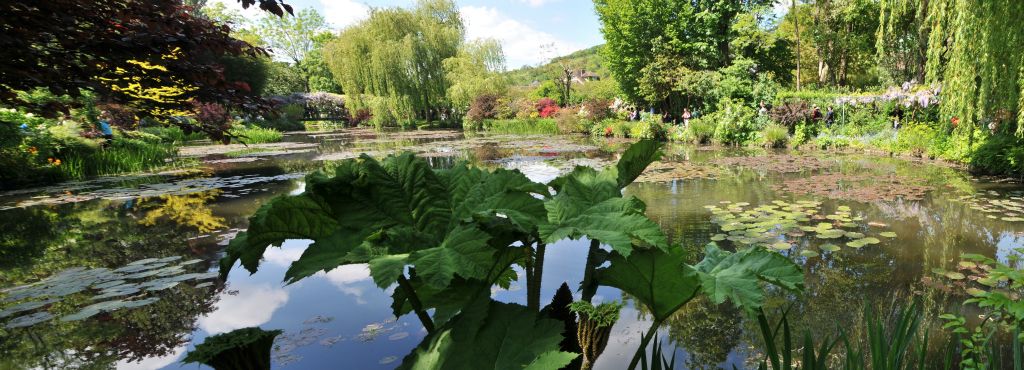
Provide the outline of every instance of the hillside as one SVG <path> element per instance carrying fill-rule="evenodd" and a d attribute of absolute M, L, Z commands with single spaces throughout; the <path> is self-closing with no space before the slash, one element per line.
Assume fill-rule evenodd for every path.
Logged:
<path fill-rule="evenodd" d="M 550 79 L 557 75 L 560 63 L 565 63 L 575 69 L 584 69 L 597 74 L 604 78 L 610 77 L 610 73 L 605 65 L 601 54 L 604 44 L 577 51 L 565 56 L 555 58 L 545 65 L 534 67 L 525 67 L 507 72 L 513 84 L 517 86 L 523 86 L 528 85 L 536 81 L 541 81 Z"/>

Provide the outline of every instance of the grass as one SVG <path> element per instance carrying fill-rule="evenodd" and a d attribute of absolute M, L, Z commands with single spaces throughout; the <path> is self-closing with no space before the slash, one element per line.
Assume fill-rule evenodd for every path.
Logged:
<path fill-rule="evenodd" d="M 483 126 L 485 131 L 493 133 L 508 134 L 550 134 L 555 135 L 560 133 L 556 122 L 552 119 L 513 119 L 511 120 L 485 120 Z"/>
<path fill-rule="evenodd" d="M 268 128 L 264 128 L 253 126 L 237 126 L 230 131 L 234 135 L 238 136 L 239 141 L 246 144 L 272 143 L 281 141 L 283 137 L 282 133 L 274 129 Z"/>
<path fill-rule="evenodd" d="M 785 148 L 789 140 L 788 128 L 778 124 L 769 124 L 761 131 L 762 145 L 767 148 Z"/>
<path fill-rule="evenodd" d="M 205 133 L 199 132 L 194 132 L 187 135 L 178 126 L 158 126 L 156 127 L 145 127 L 141 129 L 142 132 L 159 137 L 162 142 L 169 143 L 183 143 L 193 141 L 208 139 Z"/>
<path fill-rule="evenodd" d="M 167 166 L 168 160 L 176 156 L 177 150 L 173 144 L 147 142 L 142 140 L 121 138 L 113 141 L 109 147 L 95 150 L 80 150 L 70 151 L 61 158 L 61 163 L 58 167 L 64 178 L 78 180 L 94 176 L 128 173 L 144 172 Z"/>

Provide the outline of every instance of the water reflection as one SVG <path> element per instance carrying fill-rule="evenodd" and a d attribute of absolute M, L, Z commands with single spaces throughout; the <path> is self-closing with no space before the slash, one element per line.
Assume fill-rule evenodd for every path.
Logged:
<path fill-rule="evenodd" d="M 451 137 L 387 139 L 365 134 L 311 139 L 323 143 L 317 152 L 244 163 L 220 163 L 214 171 L 191 176 L 162 176 L 41 189 L 36 192 L 0 195 L 0 215 L 0 289 L 37 280 L 74 266 L 115 267 L 143 258 L 182 255 L 204 259 L 203 267 L 212 269 L 232 231 L 246 228 L 246 218 L 274 195 L 301 193 L 303 174 L 331 162 L 311 162 L 312 157 L 342 153 L 346 155 L 413 148 L 428 155 L 431 165 L 445 169 L 463 160 L 482 165 L 518 169 L 535 181 L 546 182 L 578 165 L 605 166 L 625 144 L 620 141 L 589 142 L 560 138 L 559 144 L 544 146 L 544 138 Z M 377 288 L 364 265 L 345 266 L 287 286 L 280 281 L 290 263 L 298 259 L 309 241 L 289 241 L 281 248 L 271 248 L 265 256 L 267 267 L 254 275 L 235 270 L 225 287 L 197 290 L 186 286 L 165 292 L 160 302 L 138 309 L 106 315 L 93 320 L 0 332 L 0 368 L 177 368 L 182 354 L 211 335 L 249 326 L 286 330 L 290 341 L 282 343 L 274 361 L 300 368 L 336 368 L 340 358 L 349 369 L 390 369 L 426 336 L 414 316 L 391 317 L 391 291 Z M 861 308 L 868 303 L 887 310 L 918 298 L 929 315 L 960 309 L 958 296 L 924 283 L 932 268 L 953 266 L 962 252 L 1004 258 L 1008 250 L 1024 245 L 1024 230 L 1014 223 L 992 218 L 952 199 L 977 190 L 1018 191 L 1018 186 L 980 183 L 954 169 L 885 158 L 839 156 L 827 159 L 841 172 L 884 172 L 919 179 L 935 189 L 919 201 L 862 202 L 824 199 L 823 213 L 844 205 L 866 221 L 881 222 L 898 235 L 892 242 L 808 258 L 792 255 L 805 266 L 806 294 L 800 298 L 774 291 L 766 305 L 771 314 L 789 308 L 794 332 L 836 333 L 838 323 L 856 336 L 863 318 Z M 788 175 L 727 166 L 717 178 L 633 184 L 625 191 L 647 202 L 649 216 L 661 225 L 673 242 L 689 247 L 695 261 L 700 247 L 720 231 L 702 206 L 727 200 L 763 204 L 776 200 L 812 199 L 776 191 L 771 187 L 807 173 Z M 661 328 L 668 352 L 677 347 L 679 368 L 750 367 L 751 348 L 761 341 L 753 324 L 733 308 L 694 300 Z M 587 248 L 585 240 L 552 244 L 548 249 L 541 296 L 548 300 L 562 282 L 578 287 Z M 628 362 L 650 320 L 640 308 L 626 307 L 603 356 L 598 360 L 597 369 L 620 369 Z M 703 164 L 738 152 L 673 146 L 667 148 L 669 158 Z M 492 295 L 497 301 L 525 303 L 526 289 L 502 289 Z M 597 301 L 622 298 L 620 291 L 602 286 L 597 293 Z M 806 240 L 794 250 L 821 246 L 816 240 Z M 374 141 L 352 141 L 356 137 L 381 139 Z"/>

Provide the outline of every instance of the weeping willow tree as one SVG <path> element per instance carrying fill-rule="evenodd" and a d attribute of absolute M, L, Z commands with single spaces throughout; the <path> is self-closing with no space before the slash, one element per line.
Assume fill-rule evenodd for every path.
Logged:
<path fill-rule="evenodd" d="M 879 26 L 876 39 L 876 50 L 877 60 L 886 83 L 896 85 L 909 81 L 920 83 L 925 82 L 925 68 L 930 29 L 926 21 L 927 15 L 927 0 L 880 0 L 879 5 Z"/>
<path fill-rule="evenodd" d="M 419 0 L 413 8 L 385 8 L 373 10 L 369 18 L 342 31 L 339 37 L 325 46 L 324 53 L 329 69 L 355 106 L 369 105 L 378 124 L 418 119 L 433 120 L 439 113 L 448 109 L 449 104 L 446 93 L 451 84 L 444 71 L 444 60 L 456 56 L 463 42 L 465 29 L 456 6 L 452 0 Z"/>
<path fill-rule="evenodd" d="M 492 39 L 468 41 L 457 55 L 444 61 L 445 70 L 450 83 L 448 94 L 451 104 L 456 111 L 464 111 L 468 108 L 472 100 L 478 96 L 486 94 L 500 94 L 509 86 L 508 78 L 502 74 L 506 71 L 504 54 L 500 43 Z"/>
<path fill-rule="evenodd" d="M 925 21 L 930 29 L 927 52 L 927 81 L 942 83 L 942 101 L 940 110 L 944 119 L 956 118 L 959 122 L 957 131 L 972 138 L 974 130 L 990 123 L 997 125 L 1014 123 L 1015 119 L 1024 119 L 1021 109 L 1024 84 L 1024 27 L 1024 1 L 1016 0 L 930 0 L 926 2 L 927 10 Z M 1019 124 L 1016 131 L 1017 135 L 1024 135 L 1024 131 Z"/>

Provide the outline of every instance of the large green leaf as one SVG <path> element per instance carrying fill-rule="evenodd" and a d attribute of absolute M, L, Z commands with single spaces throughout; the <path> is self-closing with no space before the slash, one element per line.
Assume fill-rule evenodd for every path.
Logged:
<path fill-rule="evenodd" d="M 612 198 L 578 211 L 570 198 L 557 198 L 547 202 L 549 222 L 541 225 L 539 232 L 546 242 L 552 243 L 565 238 L 577 239 L 584 236 L 604 242 L 624 256 L 629 256 L 633 249 L 634 241 L 640 241 L 663 250 L 669 250 L 667 237 L 658 225 L 645 216 L 643 203 L 634 197 L 628 198 Z"/>
<path fill-rule="evenodd" d="M 544 203 L 547 213 L 547 224 L 540 225 L 539 230 L 541 236 L 546 242 L 551 243 L 566 238 L 588 237 L 609 245 L 624 256 L 629 256 L 637 240 L 666 251 L 669 247 L 667 239 L 660 227 L 644 215 L 645 205 L 636 197 L 622 198 L 622 189 L 631 183 L 652 162 L 660 156 L 659 144 L 651 141 L 642 141 L 630 146 L 615 167 L 607 168 L 600 172 L 588 167 L 577 167 L 570 173 L 554 180 L 550 183 L 557 193 Z"/>
<path fill-rule="evenodd" d="M 417 271 L 427 284 L 437 287 L 445 287 L 456 274 L 466 278 L 485 278 L 494 261 L 495 249 L 486 244 L 491 236 L 475 227 L 460 226 L 451 232 L 440 246 L 417 251 L 412 253 L 409 258 L 410 262 L 417 266 Z"/>
<path fill-rule="evenodd" d="M 664 320 L 692 299 L 698 291 L 701 282 L 696 271 L 684 263 L 684 251 L 678 245 L 667 252 L 657 249 L 647 249 L 634 251 L 628 258 L 614 252 L 609 259 L 612 265 L 598 270 L 598 284 L 617 288 L 636 298 L 648 307 L 656 320 Z"/>
<path fill-rule="evenodd" d="M 746 311 L 751 312 L 761 307 L 764 301 L 764 289 L 760 286 L 759 281 L 770 283 L 790 291 L 798 293 L 804 291 L 803 275 L 799 266 L 781 254 L 759 248 L 752 248 L 736 253 L 731 253 L 720 249 L 712 242 L 706 248 L 704 260 L 695 266 L 701 281 L 701 289 L 715 303 L 719 304 L 728 300 Z"/>
<path fill-rule="evenodd" d="M 616 171 L 616 177 L 619 187 L 623 188 L 632 183 L 636 178 L 640 176 L 649 165 L 662 157 L 661 144 L 653 140 L 641 140 L 628 148 L 623 154 L 615 167 Z"/>
<path fill-rule="evenodd" d="M 225 257 L 221 262 L 221 274 L 225 277 L 236 261 L 240 261 L 245 268 L 252 273 L 256 272 L 261 258 L 268 246 L 278 246 L 288 239 L 317 239 L 333 234 L 338 227 L 338 223 L 330 212 L 321 206 L 319 202 L 305 195 L 281 197 L 273 199 L 263 206 L 250 218 L 248 231 L 240 233 L 228 246 Z"/>
<path fill-rule="evenodd" d="M 546 195 L 547 187 L 530 181 L 519 171 L 497 170 L 492 172 L 460 165 L 450 170 L 436 171 L 424 160 L 407 153 L 378 161 L 368 156 L 342 162 L 333 169 L 333 176 L 320 172 L 307 176 L 305 194 L 275 198 L 252 217 L 250 229 L 233 241 L 222 264 L 222 272 L 226 274 L 239 259 L 249 271 L 255 271 L 266 248 L 289 239 L 313 239 L 313 243 L 289 269 L 285 277 L 287 282 L 294 282 L 322 271 L 327 271 L 344 264 L 373 262 L 370 269 L 378 286 L 391 285 L 386 279 L 397 277 L 405 263 L 414 265 L 425 281 L 438 286 L 445 284 L 455 275 L 471 278 L 483 276 L 491 265 L 493 252 L 533 232 L 546 217 L 543 201 L 534 194 Z M 408 261 L 385 256 L 408 255 Z M 500 231 L 501 237 L 490 237 L 490 230 Z M 503 222 L 515 226 L 511 228 L 497 227 Z"/>
<path fill-rule="evenodd" d="M 474 303 L 423 341 L 413 352 L 406 357 L 399 369 L 433 370 L 438 369 L 493 369 L 497 370 L 544 369 L 558 369 L 570 363 L 578 354 L 559 351 L 563 328 L 562 322 L 544 317 L 539 313 L 523 306 L 487 300 Z"/>

